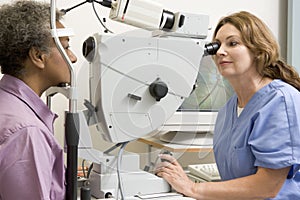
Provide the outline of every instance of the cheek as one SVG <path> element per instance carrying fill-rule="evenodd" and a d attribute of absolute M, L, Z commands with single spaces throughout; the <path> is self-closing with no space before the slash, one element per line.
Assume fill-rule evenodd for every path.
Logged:
<path fill-rule="evenodd" d="M 239 65 L 242 65 L 242 67 L 247 68 L 251 67 L 253 64 L 253 59 L 249 54 L 245 54 L 243 55 L 239 55 L 239 60 L 238 58 L 239 62 L 238 61 Z"/>
<path fill-rule="evenodd" d="M 52 57 L 53 68 L 54 66 L 53 72 L 58 79 L 60 79 L 60 81 L 65 82 L 69 80 L 70 72 L 69 73 L 69 68 L 67 64 L 62 55 L 58 52 Z"/>
<path fill-rule="evenodd" d="M 252 63 L 254 58 L 253 52 L 252 54 L 249 50 L 249 49 L 244 46 L 243 48 L 240 48 L 240 51 L 235 52 L 237 59 L 238 59 L 245 62 L 250 63 Z"/>
<path fill-rule="evenodd" d="M 54 55 L 56 56 L 53 56 L 53 61 L 52 61 L 57 67 L 60 71 L 63 71 L 68 70 L 68 66 L 62 55 L 61 56 L 59 52 Z"/>

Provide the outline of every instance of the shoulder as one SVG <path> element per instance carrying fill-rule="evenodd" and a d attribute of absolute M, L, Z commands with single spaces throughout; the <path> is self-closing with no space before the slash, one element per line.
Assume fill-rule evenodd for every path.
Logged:
<path fill-rule="evenodd" d="M 36 117 L 30 109 L 24 105 L 23 105 L 16 101 L 12 100 L 11 102 L 16 103 L 12 106 L 5 105 L 3 101 L 0 101 L 0 144 L 4 142 L 2 141 L 9 136 L 14 134 L 20 130 L 25 129 L 31 127 L 35 127 L 38 120 L 35 119 Z"/>
<path fill-rule="evenodd" d="M 299 103 L 296 102 L 300 102 L 300 92 L 295 88 L 287 83 L 283 82 L 282 80 L 276 79 L 261 89 L 257 92 L 255 94 L 249 103 L 254 104 L 257 109 L 261 107 L 262 108 L 268 108 L 273 105 L 275 109 L 280 106 L 288 107 Z"/>
<path fill-rule="evenodd" d="M 284 96 L 288 96 L 292 95 L 299 98 L 300 97 L 300 93 L 296 88 L 289 84 L 281 80 L 277 79 L 274 79 L 269 85 L 270 89 L 277 92 L 278 94 L 282 94 Z"/>
<path fill-rule="evenodd" d="M 13 112 L 9 113 L 10 112 L 3 113 L 5 112 L 0 111 L 0 145 L 9 141 L 14 138 L 19 137 L 23 137 L 30 138 L 34 138 L 32 137 L 43 139 L 46 141 L 50 141 L 53 139 L 49 140 L 50 137 L 54 137 L 53 135 L 37 117 L 31 110 L 27 110 L 26 108 L 22 108 L 22 105 L 17 113 Z"/>
<path fill-rule="evenodd" d="M 37 125 L 38 120 L 33 110 L 23 101 L 19 98 L 12 94 L 7 92 L 0 89 L 0 97 L 1 95 L 0 102 L 0 144 L 4 137 L 7 137 L 12 134 L 18 131 L 27 127 L 33 127 Z"/>
<path fill-rule="evenodd" d="M 269 99 L 269 103 L 277 104 L 277 106 L 281 105 L 287 107 L 285 108 L 294 107 L 295 110 L 297 106 L 300 110 L 300 105 L 298 105 L 300 101 L 300 93 L 296 88 L 285 82 L 284 82 L 281 80 L 276 79 L 270 83 L 267 90 L 266 89 L 266 94 L 269 96 L 265 98 Z"/>
<path fill-rule="evenodd" d="M 1 116 L 0 123 L 0 145 L 7 142 L 9 140 L 16 137 L 27 137 L 31 135 L 36 135 L 37 132 L 43 132 L 38 127 L 29 121 L 25 120 L 21 120 L 24 119 L 17 116 L 10 116 L 3 118 Z"/>
<path fill-rule="evenodd" d="M 265 130 L 269 127 L 271 129 L 275 127 L 280 129 L 282 133 L 282 131 L 291 131 L 292 128 L 297 128 L 296 132 L 299 132 L 300 118 L 300 92 L 295 88 L 287 83 L 280 80 L 274 80 L 268 85 L 260 90 L 256 95 L 256 99 L 252 103 L 249 110 L 249 116 L 251 116 L 251 120 L 255 121 L 257 128 L 259 123 Z"/>

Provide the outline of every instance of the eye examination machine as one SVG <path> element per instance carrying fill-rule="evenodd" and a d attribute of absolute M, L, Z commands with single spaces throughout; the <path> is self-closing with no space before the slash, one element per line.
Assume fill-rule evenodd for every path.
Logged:
<path fill-rule="evenodd" d="M 66 117 L 70 122 L 66 121 L 66 137 L 73 137 L 78 134 L 77 138 L 69 140 L 68 154 L 74 152 L 73 159 L 68 159 L 67 174 L 67 188 L 67 199 L 76 199 L 75 189 L 76 185 L 75 175 L 77 164 L 77 156 L 93 162 L 93 168 L 90 175 L 89 180 L 92 195 L 98 198 L 133 199 L 143 195 L 164 194 L 169 193 L 171 189 L 167 182 L 153 174 L 140 169 L 139 155 L 127 152 L 122 154 L 125 146 L 128 142 L 133 141 L 160 130 L 167 121 L 190 95 L 196 87 L 196 81 L 203 56 L 215 54 L 219 47 L 218 43 L 207 43 L 206 39 L 208 30 L 209 17 L 205 15 L 179 12 L 175 13 L 164 9 L 161 5 L 150 0 L 118 0 L 101 2 L 110 8 L 109 19 L 134 26 L 138 29 L 120 34 L 114 34 L 107 31 L 103 33 L 94 33 L 83 42 L 83 54 L 89 64 L 89 99 L 85 101 L 86 110 L 78 112 L 76 106 L 76 90 L 75 79 L 71 85 L 64 88 L 51 88 L 47 93 L 48 98 L 57 93 L 63 93 L 70 101 L 70 110 Z M 103 152 L 93 149 L 89 131 L 90 126 L 95 127 L 103 139 L 116 145 L 112 149 L 120 147 L 121 149 L 118 155 L 112 155 L 110 150 Z M 52 7 L 55 7 L 55 1 L 52 1 Z M 76 76 L 71 71 L 72 79 Z M 78 156 L 76 144 L 78 144 Z"/>

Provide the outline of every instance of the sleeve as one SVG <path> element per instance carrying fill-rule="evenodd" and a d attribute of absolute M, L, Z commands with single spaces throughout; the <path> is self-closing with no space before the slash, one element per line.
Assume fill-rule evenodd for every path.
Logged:
<path fill-rule="evenodd" d="M 1 190 L 2 190 L 1 195 L 3 199 L 41 199 L 46 200 L 50 199 L 50 194 L 52 175 L 52 157 L 50 147 L 42 133 L 37 127 L 29 127 L 21 130 L 14 134 L 14 138 L 11 138 L 8 145 L 7 145 L 9 156 L 6 160 L 7 164 L 1 180 L 3 184 Z"/>
<path fill-rule="evenodd" d="M 253 129 L 249 138 L 249 143 L 256 160 L 255 161 L 255 166 L 277 169 L 292 166 L 296 167 L 300 162 L 300 139 L 300 129 L 299 125 L 300 119 L 299 110 L 300 112 L 299 101 L 300 103 L 299 94 L 297 94 L 298 102 L 290 95 L 286 95 L 285 93 L 280 93 L 275 96 L 263 106 L 263 108 L 258 112 L 254 122 Z"/>

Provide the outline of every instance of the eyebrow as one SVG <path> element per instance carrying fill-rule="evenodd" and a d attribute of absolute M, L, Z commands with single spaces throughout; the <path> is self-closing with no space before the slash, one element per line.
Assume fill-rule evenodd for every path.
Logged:
<path fill-rule="evenodd" d="M 240 36 L 236 35 L 229 35 L 229 36 L 224 39 L 227 40 L 228 40 L 232 38 L 237 37 L 240 39 Z M 219 39 L 215 38 L 216 41 L 221 41 Z"/>
<path fill-rule="evenodd" d="M 238 35 L 231 35 L 227 37 L 226 40 L 236 37 L 240 38 L 240 36 Z"/>
<path fill-rule="evenodd" d="M 70 40 L 70 38 L 65 36 L 63 37 L 59 37 L 60 40 L 64 41 L 65 40 L 69 42 Z"/>

